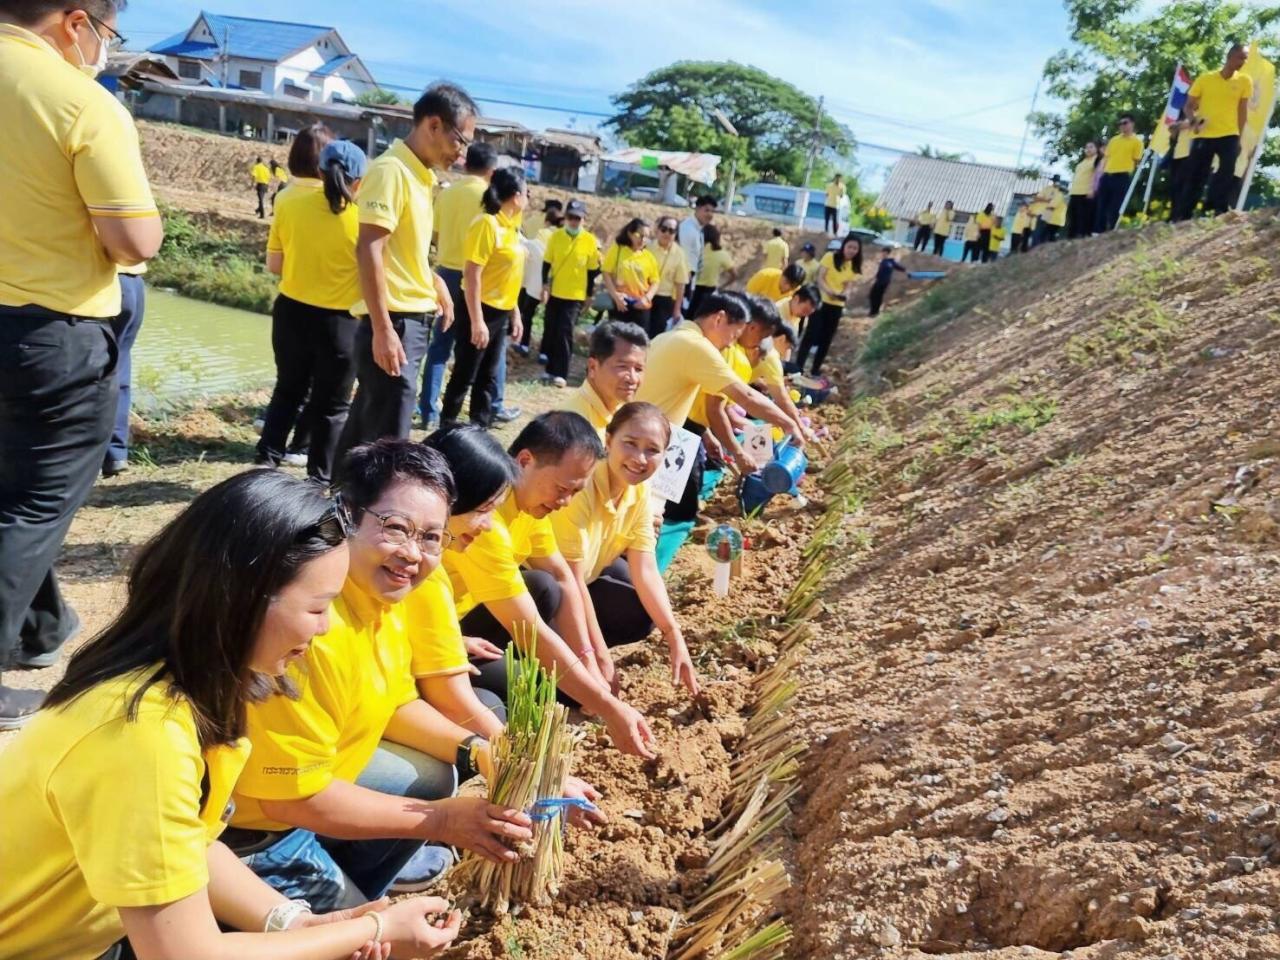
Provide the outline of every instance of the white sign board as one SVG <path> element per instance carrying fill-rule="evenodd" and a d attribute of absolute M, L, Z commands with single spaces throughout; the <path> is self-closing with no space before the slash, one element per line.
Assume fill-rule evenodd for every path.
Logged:
<path fill-rule="evenodd" d="M 679 427 L 673 427 L 670 442 L 664 457 L 664 462 L 650 482 L 650 492 L 653 497 L 674 502 L 681 500 L 690 475 L 693 469 L 701 439 L 698 435 Z"/>
<path fill-rule="evenodd" d="M 742 445 L 745 451 L 751 459 L 762 467 L 774 458 L 773 439 L 772 441 L 773 426 L 767 423 L 748 422 L 744 428 Z"/>

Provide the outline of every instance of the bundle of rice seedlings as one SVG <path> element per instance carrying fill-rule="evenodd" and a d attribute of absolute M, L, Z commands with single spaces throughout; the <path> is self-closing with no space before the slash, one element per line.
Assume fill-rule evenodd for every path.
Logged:
<path fill-rule="evenodd" d="M 479 905 L 501 916 L 515 905 L 545 905 L 557 894 L 564 869 L 563 823 L 568 812 L 559 804 L 581 734 L 569 727 L 566 708 L 556 702 L 556 680 L 536 660 L 536 631 L 526 624 L 517 625 L 517 639 L 505 651 L 508 692 L 508 719 L 504 731 L 492 741 L 493 775 L 488 786 L 488 800 L 495 805 L 529 812 L 534 820 L 532 840 L 517 848 L 522 858 L 514 863 L 495 864 L 468 852 L 459 868 Z"/>

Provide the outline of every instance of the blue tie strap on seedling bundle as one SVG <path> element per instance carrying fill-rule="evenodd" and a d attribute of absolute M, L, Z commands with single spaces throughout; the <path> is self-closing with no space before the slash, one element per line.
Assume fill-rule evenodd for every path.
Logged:
<path fill-rule="evenodd" d="M 568 824 L 567 812 L 572 809 L 579 809 L 589 813 L 598 812 L 598 807 L 584 798 L 560 797 L 562 798 L 545 798 L 535 801 L 530 808 L 526 811 L 533 822 L 548 822 L 558 816 L 562 816 L 561 823 L 562 830 L 566 829 Z"/>

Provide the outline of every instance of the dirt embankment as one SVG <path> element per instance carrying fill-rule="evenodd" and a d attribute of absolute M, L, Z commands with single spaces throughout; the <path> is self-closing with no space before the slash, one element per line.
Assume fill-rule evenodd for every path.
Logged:
<path fill-rule="evenodd" d="M 1275 389 L 1280 380 L 1280 224 L 1271 214 L 1056 246 L 951 280 L 894 319 L 906 347 L 863 383 L 891 387 L 852 408 L 834 481 L 848 508 L 816 631 L 831 639 L 806 660 L 800 675 L 802 729 L 816 742 L 803 780 L 811 786 L 797 829 L 798 882 L 790 901 L 798 957 L 965 956 L 1248 958 L 1280 956 L 1276 906 L 1280 891 L 1280 684 L 1280 432 Z M 911 329 L 933 333 L 911 344 Z"/>

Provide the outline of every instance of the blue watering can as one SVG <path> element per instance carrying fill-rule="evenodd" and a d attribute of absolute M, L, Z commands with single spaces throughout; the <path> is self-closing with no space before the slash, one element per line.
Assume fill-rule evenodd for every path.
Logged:
<path fill-rule="evenodd" d="M 744 478 L 739 495 L 744 514 L 750 515 L 761 509 L 776 495 L 786 493 L 795 496 L 799 495 L 798 482 L 807 470 L 808 461 L 803 451 L 785 440 L 775 445 L 775 457 L 757 473 Z"/>

